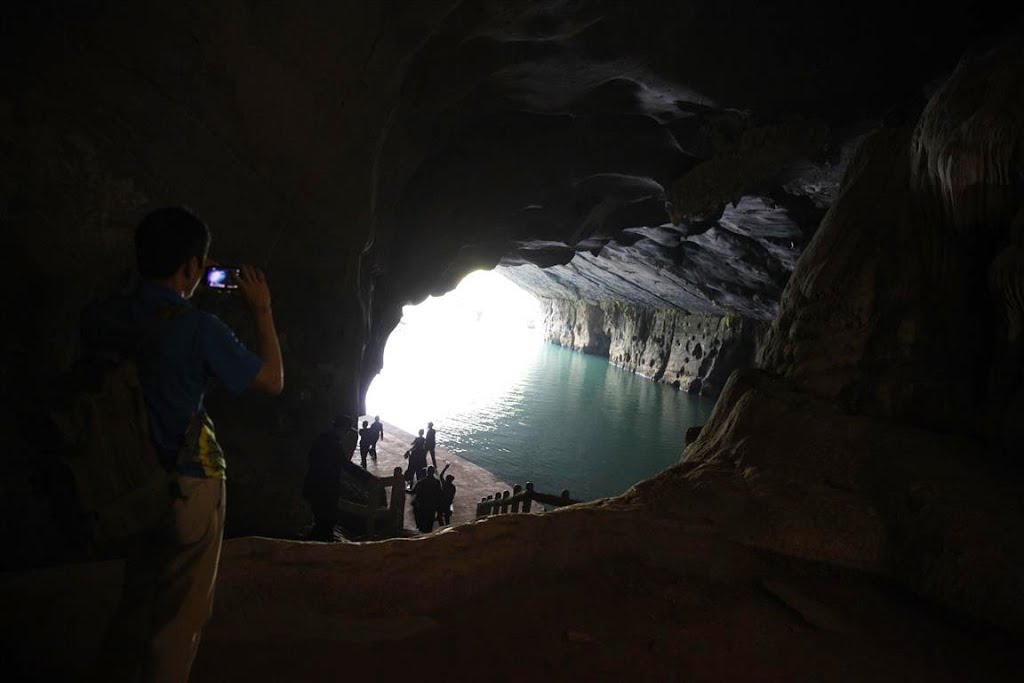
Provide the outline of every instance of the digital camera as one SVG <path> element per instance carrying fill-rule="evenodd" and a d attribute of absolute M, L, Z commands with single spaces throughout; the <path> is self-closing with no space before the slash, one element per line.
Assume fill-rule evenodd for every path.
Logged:
<path fill-rule="evenodd" d="M 206 286 L 212 289 L 229 290 L 238 288 L 238 275 L 241 268 L 228 266 L 211 266 L 206 269 L 205 278 L 205 282 Z"/>

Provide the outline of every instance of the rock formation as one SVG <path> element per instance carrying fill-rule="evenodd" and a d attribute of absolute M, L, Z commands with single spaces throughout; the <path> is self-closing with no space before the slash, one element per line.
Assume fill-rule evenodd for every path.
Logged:
<path fill-rule="evenodd" d="M 616 362 L 703 390 L 723 382 L 714 369 L 701 367 L 716 339 L 758 337 L 757 323 L 771 323 L 758 351 L 760 367 L 729 379 L 712 418 L 675 467 L 615 499 L 541 516 L 489 520 L 424 540 L 332 547 L 248 539 L 229 542 L 205 675 L 222 677 L 233 658 L 281 681 L 298 654 L 329 649 L 368 671 L 418 639 L 444 648 L 454 681 L 525 666 L 542 678 L 627 677 L 639 668 L 655 679 L 843 679 L 1002 678 L 1024 631 L 1022 473 L 1022 128 L 1024 61 L 1018 11 L 974 3 L 939 12 L 886 3 L 556 2 L 321 3 L 64 3 L 10 2 L 0 11 L 0 217 L 13 267 L 4 269 L 4 433 L 10 435 L 0 476 L 7 566 L 33 566 L 61 556 L 40 499 L 27 484 L 33 458 L 13 425 L 14 406 L 74 354 L 76 313 L 86 301 L 124 284 L 134 222 L 148 207 L 189 203 L 211 223 L 218 259 L 261 262 L 269 271 L 285 346 L 286 392 L 279 401 L 210 399 L 229 456 L 230 533 L 291 534 L 307 518 L 299 493 L 306 444 L 333 411 L 357 408 L 404 304 L 447 290 L 472 268 L 497 266 L 549 302 L 553 330 L 568 346 L 607 351 Z M 4 576 L 5 641 L 36 678 L 67 677 L 87 656 L 118 568 L 114 564 Z M 221 297 L 205 304 L 247 332 L 235 301 Z M 699 339 L 686 329 L 713 319 L 731 323 Z M 534 622 L 496 617 L 526 603 Z M 535 647 L 508 654 L 512 637 L 534 638 Z M 82 636 L 55 649 L 55 632 Z"/>
<path fill-rule="evenodd" d="M 819 189 L 815 202 L 779 191 L 779 196 L 789 197 L 785 206 L 765 196 L 735 196 L 710 223 L 696 226 L 682 218 L 679 226 L 669 223 L 652 227 L 624 228 L 615 239 L 588 239 L 573 250 L 561 243 L 524 243 L 503 258 L 498 271 L 543 301 L 547 339 L 566 347 L 609 357 L 611 362 L 651 378 L 678 386 L 690 392 L 716 395 L 732 369 L 753 365 L 758 331 L 774 315 L 779 297 L 799 254 L 831 199 L 830 191 Z M 828 166 L 829 177 L 837 177 L 845 164 L 842 160 Z"/>

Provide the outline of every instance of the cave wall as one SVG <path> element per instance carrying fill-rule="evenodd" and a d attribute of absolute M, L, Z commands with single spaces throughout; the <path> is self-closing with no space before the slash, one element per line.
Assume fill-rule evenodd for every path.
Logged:
<path fill-rule="evenodd" d="M 653 380 L 669 384 L 689 393 L 717 396 L 731 372 L 754 364 L 759 340 L 767 327 L 762 323 L 738 317 L 692 314 L 676 309 L 659 309 L 619 302 L 592 303 L 545 298 L 542 302 L 545 339 L 561 346 L 582 352 L 606 357 L 612 363 Z"/>
<path fill-rule="evenodd" d="M 16 564 L 61 556 L 61 548 L 31 481 L 35 459 L 14 422 L 17 409 L 70 362 L 77 349 L 77 317 L 84 304 L 132 286 L 134 226 L 148 210 L 167 205 L 187 204 L 207 222 L 213 233 L 211 256 L 223 262 L 253 262 L 267 270 L 285 365 L 285 393 L 273 400 L 249 395 L 234 401 L 213 388 L 208 403 L 228 456 L 229 533 L 258 532 L 292 537 L 308 521 L 308 510 L 300 495 L 307 445 L 338 411 L 356 411 L 360 397 L 359 365 L 368 333 L 360 263 L 373 229 L 368 200 L 372 193 L 371 167 L 382 135 L 381 123 L 399 95 L 394 77 L 423 40 L 444 7 L 409 8 L 404 38 L 382 28 L 393 20 L 384 6 L 320 3 L 312 14 L 280 5 L 243 3 L 174 3 L 148 1 L 130 4 L 41 2 L 3 3 L 0 42 L 0 219 L 6 243 L 2 273 L 4 445 L 0 529 L 12 546 L 2 561 Z M 256 341 L 247 310 L 231 297 L 204 296 L 196 303 L 224 317 L 247 344 Z"/>
<path fill-rule="evenodd" d="M 984 53 L 965 58 L 912 125 L 881 128 L 863 142 L 849 167 L 839 196 L 797 265 L 760 353 L 761 370 L 734 374 L 708 422 L 672 477 L 642 485 L 656 498 L 677 485 L 689 485 L 710 513 L 753 545 L 884 576 L 926 598 L 1021 634 L 1024 630 L 1024 588 L 1018 568 L 1024 560 L 1024 508 L 1021 503 L 1024 408 L 1024 354 L 1018 321 L 1024 261 L 1019 259 L 1024 196 L 1024 47 L 1018 37 Z"/>

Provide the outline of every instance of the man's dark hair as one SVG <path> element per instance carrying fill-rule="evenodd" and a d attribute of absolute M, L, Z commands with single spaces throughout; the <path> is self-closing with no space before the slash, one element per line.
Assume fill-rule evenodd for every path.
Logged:
<path fill-rule="evenodd" d="M 187 209 L 180 207 L 168 207 L 151 212 L 142 219 L 135 232 L 135 244 L 139 273 L 144 278 L 168 278 L 191 257 L 198 257 L 201 263 L 206 258 L 211 240 L 209 229 L 202 221 Z"/>

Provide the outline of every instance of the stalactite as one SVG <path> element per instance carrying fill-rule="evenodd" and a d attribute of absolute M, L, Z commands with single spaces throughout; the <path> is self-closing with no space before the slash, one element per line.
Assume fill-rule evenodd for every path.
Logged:
<path fill-rule="evenodd" d="M 940 193 L 951 223 L 961 231 L 984 223 L 996 229 L 1007 224 L 1019 200 L 1024 169 L 1024 67 L 1024 41 L 1014 40 L 981 56 L 963 59 L 954 73 L 929 101 L 916 128 L 912 147 L 914 179 L 916 188 Z"/>
<path fill-rule="evenodd" d="M 1024 314 L 1024 247 L 1016 245 L 1009 245 L 994 260 L 989 271 L 991 289 L 993 294 L 1004 309 L 1008 326 L 1008 335 L 1011 341 L 1015 339 L 1021 334 L 1021 321 Z"/>

